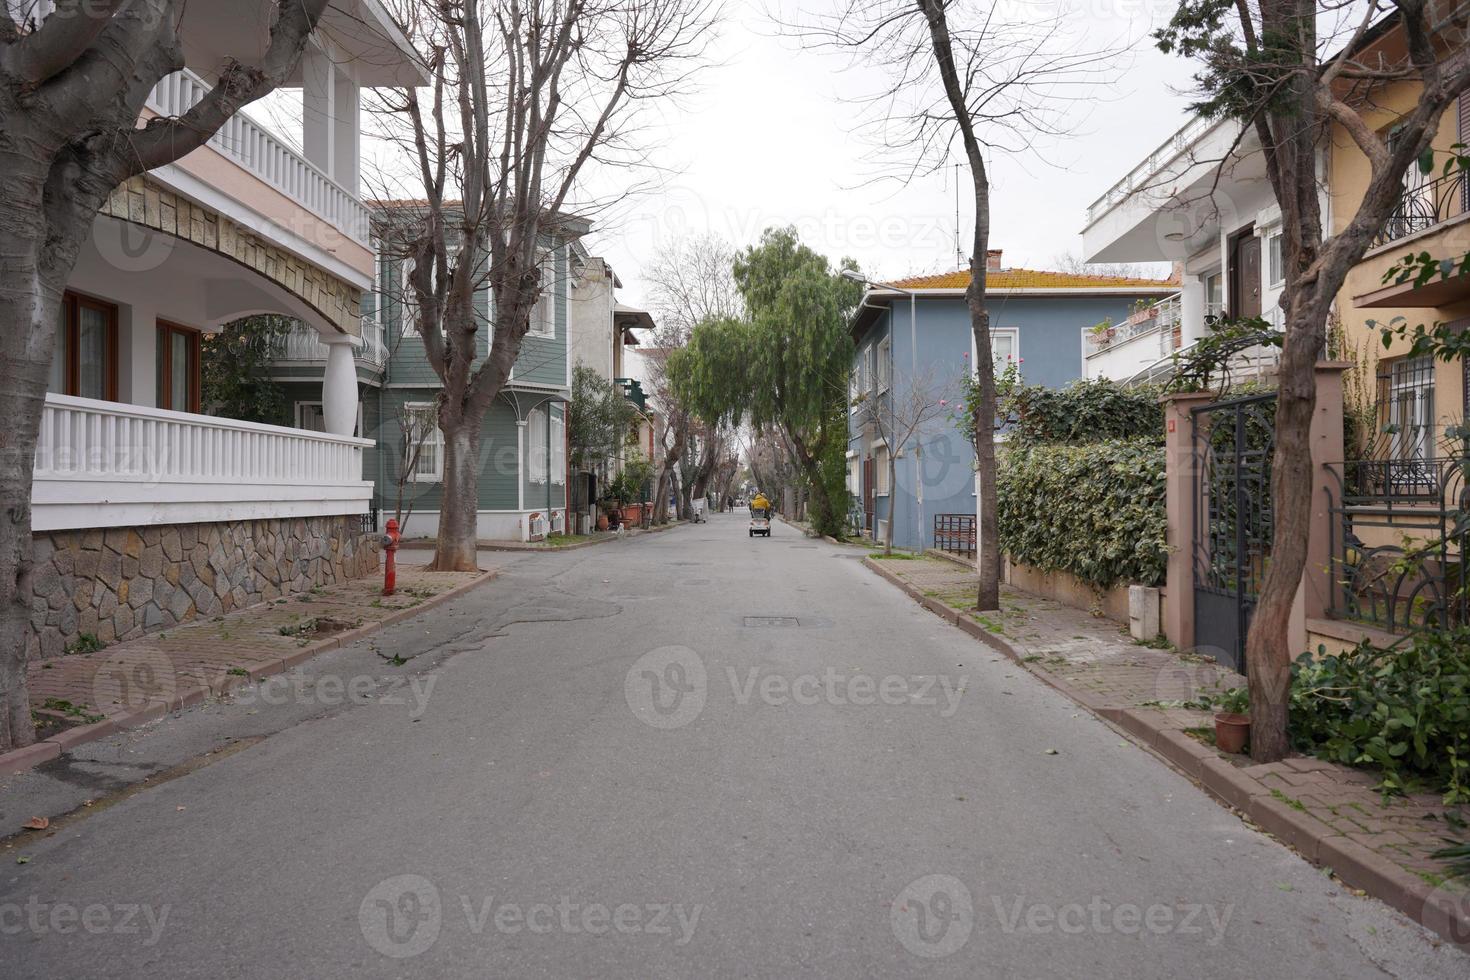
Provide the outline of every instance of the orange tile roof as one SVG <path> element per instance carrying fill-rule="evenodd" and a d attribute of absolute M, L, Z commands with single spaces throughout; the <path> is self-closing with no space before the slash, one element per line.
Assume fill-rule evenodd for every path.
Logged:
<path fill-rule="evenodd" d="M 1163 280 L 1018 269 L 1006 269 L 987 273 L 987 289 L 1065 289 L 1151 287 L 1165 290 L 1177 288 L 1178 283 L 1172 279 Z M 957 271 L 934 275 L 918 276 L 897 280 L 894 285 L 915 290 L 930 289 L 964 289 L 969 286 L 971 276 L 968 268 Z"/>

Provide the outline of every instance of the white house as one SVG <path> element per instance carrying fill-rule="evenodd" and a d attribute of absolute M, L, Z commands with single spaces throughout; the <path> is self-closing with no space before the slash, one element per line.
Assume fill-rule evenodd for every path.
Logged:
<path fill-rule="evenodd" d="M 37 553 L 35 620 L 41 655 L 52 655 L 85 634 L 106 641 L 375 568 L 377 555 L 364 537 L 359 517 L 369 509 L 373 485 L 364 479 L 363 453 L 372 443 L 352 436 L 358 414 L 354 349 L 362 346 L 361 295 L 373 287 L 374 263 L 367 210 L 359 194 L 360 94 L 363 87 L 420 84 L 425 79 L 410 46 L 377 0 L 332 0 L 289 86 L 302 96 L 301 153 L 243 112 L 231 119 L 204 148 L 119 186 L 102 209 L 70 279 L 37 451 L 33 495 Z M 329 352 L 320 393 L 325 432 L 268 426 L 200 414 L 200 343 L 228 322 L 258 312 L 290 315 L 310 327 Z M 194 0 L 184 10 L 181 29 L 187 68 L 156 86 L 143 115 L 179 115 L 201 99 L 226 59 L 257 56 L 269 39 L 262 28 L 271 5 L 255 0 Z"/>
<path fill-rule="evenodd" d="M 1260 317 L 1280 328 L 1278 301 L 1284 281 L 1281 244 L 1281 214 L 1265 171 L 1264 161 L 1256 135 L 1233 120 L 1193 119 L 1127 173 L 1089 207 L 1083 232 L 1084 256 L 1090 262 L 1172 262 L 1182 267 L 1181 287 L 1177 298 L 1135 324 L 1117 326 L 1112 342 L 1088 346 L 1087 375 L 1125 379 L 1205 337 L 1209 317 Z M 1270 356 L 1258 350 L 1253 355 L 1256 369 L 1265 369 Z M 1324 216 L 1328 214 L 1329 200 L 1323 193 Z"/>

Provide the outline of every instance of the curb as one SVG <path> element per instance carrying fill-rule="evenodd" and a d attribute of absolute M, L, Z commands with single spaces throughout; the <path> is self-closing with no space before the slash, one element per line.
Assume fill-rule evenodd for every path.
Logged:
<path fill-rule="evenodd" d="M 347 630 L 311 643 L 292 654 L 252 669 L 249 678 L 222 674 L 213 680 L 179 691 L 164 701 L 153 701 L 142 707 L 108 716 L 102 721 L 65 730 L 23 748 L 0 754 L 0 775 L 15 775 L 56 758 L 79 745 L 153 722 L 245 683 L 282 673 L 305 662 L 316 655 L 351 643 L 454 599 L 475 588 L 498 577 L 499 569 L 490 569 L 471 580 L 405 609 L 397 610 L 375 623 Z"/>
<path fill-rule="evenodd" d="M 1427 882 L 1272 795 L 1271 789 L 1207 746 L 1162 721 L 1154 711 L 1103 705 L 1054 681 L 1047 673 L 1031 670 L 1011 643 L 963 614 L 927 596 L 871 558 L 864 557 L 863 563 L 936 615 L 1006 655 L 1032 675 L 1151 750 L 1156 756 L 1221 802 L 1294 850 L 1313 865 L 1327 868 L 1345 884 L 1373 896 L 1453 944 L 1470 950 L 1470 902 L 1455 904 Z"/>

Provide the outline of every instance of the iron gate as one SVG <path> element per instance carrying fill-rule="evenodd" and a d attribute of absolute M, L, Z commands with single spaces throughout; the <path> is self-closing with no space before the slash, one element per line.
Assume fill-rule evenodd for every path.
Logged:
<path fill-rule="evenodd" d="M 1219 662 L 1241 673 L 1247 672 L 1243 647 L 1268 562 L 1273 525 L 1271 507 L 1271 458 L 1274 447 L 1275 397 L 1274 393 L 1226 400 L 1192 410 L 1196 474 L 1193 556 L 1196 647 L 1214 652 Z"/>

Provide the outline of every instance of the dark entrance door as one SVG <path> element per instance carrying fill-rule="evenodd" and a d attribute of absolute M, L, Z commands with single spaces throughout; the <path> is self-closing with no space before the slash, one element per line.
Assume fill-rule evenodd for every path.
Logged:
<path fill-rule="evenodd" d="M 1232 317 L 1238 318 L 1259 317 L 1262 312 L 1262 267 L 1261 240 L 1254 235 L 1253 229 L 1248 228 L 1233 239 L 1231 254 L 1230 283 L 1231 300 L 1229 312 Z"/>
<path fill-rule="evenodd" d="M 874 527 L 875 495 L 875 460 L 871 457 L 867 457 L 863 460 L 862 469 L 862 486 L 864 517 L 864 529 L 871 532 Z"/>
<path fill-rule="evenodd" d="M 1272 528 L 1270 467 L 1274 441 L 1275 394 L 1268 394 L 1224 401 L 1193 410 L 1196 473 L 1193 556 L 1194 576 L 1195 642 L 1200 653 L 1213 654 L 1220 663 L 1245 674 L 1245 639 L 1269 558 Z"/>

